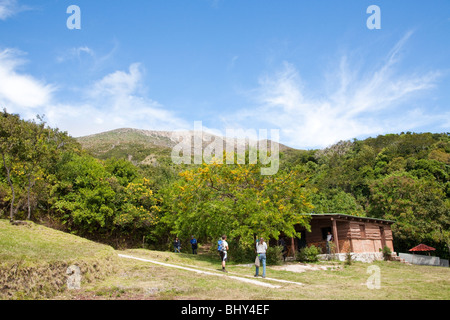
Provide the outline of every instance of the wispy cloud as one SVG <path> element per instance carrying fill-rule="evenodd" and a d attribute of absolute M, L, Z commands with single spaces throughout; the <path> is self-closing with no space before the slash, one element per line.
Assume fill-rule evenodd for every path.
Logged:
<path fill-rule="evenodd" d="M 108 63 L 112 59 L 113 59 L 118 50 L 120 46 L 119 42 L 115 38 L 112 44 L 112 48 L 108 52 L 104 53 L 100 52 L 86 45 L 75 47 L 67 48 L 60 51 L 56 57 L 56 63 L 62 63 L 75 60 L 81 61 L 86 58 L 91 58 L 92 62 L 91 68 L 98 69 Z"/>
<path fill-rule="evenodd" d="M 29 7 L 18 4 L 18 0 L 0 0 L 0 20 L 5 20 L 9 18 L 22 11 L 28 10 L 30 8 Z"/>
<path fill-rule="evenodd" d="M 60 63 L 74 59 L 81 60 L 82 56 L 85 55 L 92 57 L 96 56 L 95 55 L 94 51 L 90 48 L 86 46 L 79 46 L 81 47 L 71 48 L 62 54 L 59 55 L 56 59 L 58 63 Z"/>
<path fill-rule="evenodd" d="M 283 141 L 292 146 L 300 148 L 308 148 L 325 147 L 338 141 L 370 135 L 413 129 L 438 120 L 438 116 L 423 116 L 428 113 L 419 108 L 405 110 L 402 106 L 411 101 L 419 94 L 434 87 L 441 74 L 437 71 L 422 73 L 399 74 L 396 67 L 401 60 L 400 55 L 402 48 L 413 33 L 407 33 L 393 48 L 378 66 L 363 70 L 345 56 L 340 59 L 337 70 L 324 77 L 324 85 L 319 94 L 308 91 L 304 81 L 293 64 L 285 63 L 278 74 L 262 77 L 259 82 L 259 88 L 252 93 L 256 95 L 258 106 L 254 109 L 243 110 L 231 117 L 237 120 L 236 124 L 246 123 L 251 119 L 272 128 L 280 128 Z"/>

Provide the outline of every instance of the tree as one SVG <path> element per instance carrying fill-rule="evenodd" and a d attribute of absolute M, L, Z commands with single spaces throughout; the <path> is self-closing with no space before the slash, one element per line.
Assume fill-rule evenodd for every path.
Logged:
<path fill-rule="evenodd" d="M 225 232 L 231 238 L 238 239 L 241 245 L 248 246 L 253 244 L 255 235 L 278 239 L 281 232 L 290 237 L 300 237 L 294 226 L 298 224 L 309 228 L 309 216 L 304 214 L 311 211 L 312 207 L 308 200 L 308 195 L 298 171 L 280 172 L 273 176 L 264 176 L 260 174 L 260 165 L 230 165 L 213 163 L 209 165 L 205 163 L 198 168 L 185 171 L 180 174 L 181 178 L 164 191 L 164 201 L 166 213 L 161 221 L 179 236 L 187 236 L 195 234 L 206 239 L 214 239 Z"/>
<path fill-rule="evenodd" d="M 23 153 L 23 142 L 21 138 L 23 127 L 23 122 L 18 115 L 8 114 L 5 108 L 0 116 L 0 153 L 2 157 L 3 167 L 5 169 L 7 181 L 11 190 L 10 213 L 10 220 L 13 221 L 15 213 L 14 206 L 15 202 L 16 192 L 12 178 L 14 165 L 16 165 L 20 157 Z"/>
<path fill-rule="evenodd" d="M 396 221 L 392 228 L 395 236 L 399 241 L 410 245 L 415 242 L 429 241 L 433 241 L 447 245 L 450 250 L 450 204 L 439 184 L 432 180 L 420 179 L 409 173 L 404 172 L 400 172 L 382 178 L 372 183 L 369 211 L 370 216 L 382 218 Z"/>
<path fill-rule="evenodd" d="M 23 152 L 20 156 L 20 160 L 23 168 L 23 172 L 26 177 L 27 185 L 27 219 L 31 219 L 31 190 L 34 186 L 37 178 L 43 175 L 41 164 L 48 156 L 49 152 L 51 151 L 50 146 L 47 140 L 51 133 L 50 129 L 45 128 L 45 122 L 43 122 L 43 117 L 38 116 L 38 118 L 41 122 L 37 124 L 33 121 L 23 123 L 23 132 L 22 136 L 23 146 Z"/>
<path fill-rule="evenodd" d="M 114 219 L 114 224 L 130 234 L 138 232 L 140 230 L 148 230 L 156 225 L 159 219 L 160 206 L 160 199 L 156 198 L 153 192 L 150 188 L 150 180 L 143 178 L 133 182 L 130 182 L 122 192 L 124 196 L 120 201 L 120 208 Z"/>
<path fill-rule="evenodd" d="M 81 155 L 73 154 L 65 156 L 69 159 L 64 160 L 56 176 L 57 182 L 52 191 L 53 196 L 53 207 L 60 216 L 62 220 L 69 228 L 82 231 L 91 234 L 104 228 L 107 229 L 112 227 L 112 222 L 114 218 L 114 213 L 115 193 L 110 183 L 110 176 L 102 165 L 100 161 L 93 158 L 87 155 Z"/>

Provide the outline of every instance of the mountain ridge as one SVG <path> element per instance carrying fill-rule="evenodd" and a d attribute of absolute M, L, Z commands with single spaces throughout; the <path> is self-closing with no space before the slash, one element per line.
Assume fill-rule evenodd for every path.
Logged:
<path fill-rule="evenodd" d="M 110 157 L 125 158 L 136 163 L 147 164 L 153 163 L 157 158 L 170 156 L 173 147 L 181 143 L 175 138 L 178 136 L 190 136 L 192 149 L 193 147 L 193 137 L 197 132 L 193 130 L 179 131 L 148 130 L 131 128 L 119 128 L 103 132 L 80 137 L 76 138 L 83 148 L 93 155 L 101 159 L 105 159 Z M 271 148 L 272 141 L 267 139 L 255 140 L 245 137 L 243 138 L 234 138 L 233 141 L 235 149 L 244 147 L 247 150 L 250 142 L 257 143 L 258 146 L 265 142 L 268 150 Z M 222 140 L 224 144 L 224 150 L 226 150 L 227 137 L 218 136 L 208 132 L 200 131 L 202 135 L 202 149 L 218 139 Z M 281 143 L 277 143 L 279 151 L 296 150 Z"/>

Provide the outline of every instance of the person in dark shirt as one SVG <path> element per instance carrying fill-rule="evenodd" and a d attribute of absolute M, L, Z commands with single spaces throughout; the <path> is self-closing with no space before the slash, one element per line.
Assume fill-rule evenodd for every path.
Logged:
<path fill-rule="evenodd" d="M 176 238 L 173 244 L 174 244 L 174 252 L 177 253 L 177 252 L 180 253 L 181 251 L 180 252 L 181 248 L 181 243 L 179 239 L 178 238 L 177 236 Z"/>
<path fill-rule="evenodd" d="M 197 241 L 193 235 L 192 236 L 190 242 L 191 243 L 192 251 L 193 254 L 197 254 L 197 251 L 198 245 Z"/>

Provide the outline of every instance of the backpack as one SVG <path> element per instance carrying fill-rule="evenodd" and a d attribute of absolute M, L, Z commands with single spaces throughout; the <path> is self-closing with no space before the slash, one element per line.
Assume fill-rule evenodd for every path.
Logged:
<path fill-rule="evenodd" d="M 217 247 L 218 252 L 222 252 L 224 248 L 223 248 L 222 244 L 222 240 L 219 240 L 218 243 L 218 249 Z"/>

